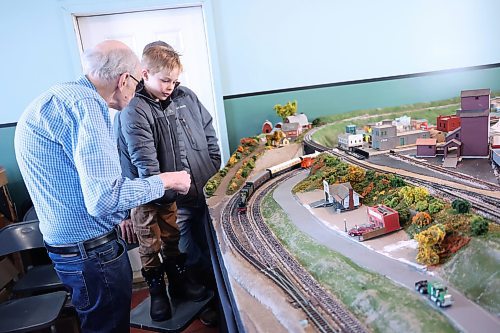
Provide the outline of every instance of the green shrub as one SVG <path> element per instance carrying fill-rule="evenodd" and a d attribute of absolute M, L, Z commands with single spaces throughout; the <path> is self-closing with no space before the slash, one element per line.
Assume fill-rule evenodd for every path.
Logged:
<path fill-rule="evenodd" d="M 407 225 L 410 220 L 411 214 L 409 208 L 403 203 L 401 203 L 397 206 L 396 206 L 395 210 L 398 211 L 400 224 L 402 226 Z"/>
<path fill-rule="evenodd" d="M 225 167 L 219 171 L 219 173 L 221 177 L 225 177 L 228 171 L 228 169 L 229 168 Z"/>
<path fill-rule="evenodd" d="M 429 206 L 427 202 L 425 201 L 421 201 L 417 202 L 416 206 L 416 210 L 420 212 L 424 212 L 423 211 L 427 210 L 428 206 Z"/>
<path fill-rule="evenodd" d="M 485 219 L 479 216 L 475 216 L 472 220 L 470 224 L 470 229 L 472 234 L 476 236 L 484 235 L 488 232 L 489 224 Z"/>
<path fill-rule="evenodd" d="M 431 214 L 435 214 L 441 211 L 444 207 L 443 203 L 437 200 L 433 200 L 429 205 L 428 209 Z"/>
<path fill-rule="evenodd" d="M 470 210 L 471 205 L 467 200 L 461 199 L 455 199 L 452 203 L 452 208 L 457 212 L 463 214 L 468 213 Z"/>
<path fill-rule="evenodd" d="M 391 178 L 390 182 L 392 187 L 402 187 L 406 185 L 405 181 L 401 178 L 397 176 L 395 176 Z"/>

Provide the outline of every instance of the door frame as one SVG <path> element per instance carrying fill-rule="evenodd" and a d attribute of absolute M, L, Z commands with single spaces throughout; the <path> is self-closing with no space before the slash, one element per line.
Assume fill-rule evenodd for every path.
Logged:
<path fill-rule="evenodd" d="M 220 80 L 220 71 L 217 53 L 212 3 L 212 0 L 199 0 L 195 1 L 183 0 L 167 0 L 129 1 L 125 2 L 118 0 L 107 2 L 90 2 L 83 0 L 79 1 L 63 0 L 60 2 L 64 26 L 67 36 L 68 46 L 71 56 L 75 77 L 82 73 L 81 58 L 80 53 L 81 43 L 77 35 L 76 18 L 80 16 L 102 15 L 107 14 L 114 14 L 138 11 L 159 10 L 171 9 L 197 6 L 201 7 L 205 28 L 210 70 L 214 92 L 214 103 L 220 135 L 219 139 L 222 157 L 222 165 L 225 165 L 230 155 L 225 113 Z"/>

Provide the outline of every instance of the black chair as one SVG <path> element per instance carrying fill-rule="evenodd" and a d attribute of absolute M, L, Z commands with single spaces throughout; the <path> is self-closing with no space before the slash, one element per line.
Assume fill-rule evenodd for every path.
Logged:
<path fill-rule="evenodd" d="M 10 300 L 4 303 L 0 304 L 0 333 L 28 332 L 45 328 L 52 327 L 52 331 L 55 331 L 54 324 L 64 306 L 67 296 L 66 291 L 57 291 L 51 293 Z"/>
<path fill-rule="evenodd" d="M 43 239 L 39 229 L 39 224 L 38 220 L 33 220 L 11 224 L 0 230 L 0 256 L 32 249 L 44 248 Z M 14 285 L 12 290 L 14 294 L 38 294 L 58 290 L 65 290 L 52 264 L 45 265 L 35 266 L 25 272 L 27 273 Z"/>
<path fill-rule="evenodd" d="M 67 291 L 55 291 L 44 294 L 20 298 L 16 298 L 0 304 L 0 333 L 7 332 L 26 332 L 51 327 L 55 329 L 53 325 L 61 312 L 67 299 Z M 38 221 L 28 221 L 9 225 L 0 230 L 0 257 L 13 253 L 25 250 L 43 247 L 43 243 L 42 236 L 38 227 Z M 53 271 L 43 269 L 29 270 L 27 274 L 13 288 L 25 292 L 39 293 L 48 291 L 56 287 L 63 287 L 55 272 L 52 265 L 48 265 Z M 32 271 L 36 276 L 29 276 Z M 54 275 L 58 280 L 54 280 Z M 16 286 L 21 283 L 20 287 Z"/>

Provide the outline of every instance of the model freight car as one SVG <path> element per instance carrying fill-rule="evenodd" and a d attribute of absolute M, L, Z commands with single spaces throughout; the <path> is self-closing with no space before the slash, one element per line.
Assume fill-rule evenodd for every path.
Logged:
<path fill-rule="evenodd" d="M 279 164 L 274 166 L 267 169 L 271 174 L 271 177 L 275 177 L 279 175 L 300 167 L 301 163 L 301 159 L 299 158 L 295 158 L 288 161 Z"/>
<path fill-rule="evenodd" d="M 260 187 L 264 183 L 271 178 L 271 174 L 267 169 L 254 177 L 250 180 L 246 182 L 246 183 L 240 191 L 239 193 L 240 199 L 239 197 L 238 208 L 237 206 L 239 212 L 246 212 L 246 208 L 248 200 L 256 189 Z"/>
<path fill-rule="evenodd" d="M 242 213 L 246 212 L 247 208 L 247 204 L 249 199 L 255 191 L 257 189 L 264 183 L 270 179 L 277 176 L 292 170 L 300 168 L 302 163 L 304 159 L 313 160 L 321 153 L 316 152 L 311 154 L 296 158 L 290 160 L 271 167 L 260 173 L 247 182 L 239 192 L 238 211 Z"/>

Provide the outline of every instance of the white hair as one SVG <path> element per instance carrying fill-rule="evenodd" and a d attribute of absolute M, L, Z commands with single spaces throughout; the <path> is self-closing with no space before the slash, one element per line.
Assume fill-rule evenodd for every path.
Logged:
<path fill-rule="evenodd" d="M 123 73 L 134 73 L 139 65 L 138 57 L 133 52 L 133 51 L 127 48 L 117 48 L 104 52 L 96 48 L 84 52 L 83 58 L 83 73 L 101 80 L 110 81 L 114 80 Z"/>

